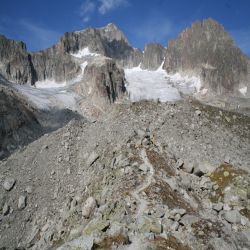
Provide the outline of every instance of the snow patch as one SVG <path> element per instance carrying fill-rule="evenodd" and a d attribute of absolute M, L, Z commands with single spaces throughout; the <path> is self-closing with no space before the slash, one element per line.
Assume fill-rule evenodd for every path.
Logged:
<path fill-rule="evenodd" d="M 66 82 L 61 82 L 61 83 L 54 81 L 56 80 L 50 79 L 50 80 L 48 79 L 43 81 L 38 81 L 35 83 L 35 87 L 38 88 L 42 89 L 51 88 L 59 88 L 64 87 L 66 86 Z"/>
<path fill-rule="evenodd" d="M 239 89 L 239 92 L 243 95 L 245 96 L 247 93 L 247 86 L 244 87 Z"/>
<path fill-rule="evenodd" d="M 155 71 L 143 70 L 140 65 L 131 69 L 125 69 L 125 76 L 128 83 L 126 87 L 130 97 L 131 101 L 137 101 L 145 99 L 148 100 L 159 100 L 162 102 L 179 100 L 181 97 L 180 92 L 187 94 L 193 94 L 201 91 L 202 85 L 200 79 L 196 77 L 183 76 L 178 73 L 171 75 L 167 74 L 165 70 L 163 69 L 164 61 L 163 61 L 160 67 Z"/>
<path fill-rule="evenodd" d="M 66 89 L 68 88 L 61 88 L 63 89 L 57 88 L 39 88 L 35 88 L 32 86 L 14 84 L 16 85 L 13 85 L 21 94 L 25 96 L 38 108 L 44 110 L 48 110 L 52 108 L 57 108 L 62 109 L 67 108 L 72 110 L 76 110 L 77 108 L 76 101 L 77 103 L 77 95 L 71 90 Z"/>
<path fill-rule="evenodd" d="M 85 48 L 80 50 L 76 53 L 71 53 L 72 56 L 79 58 L 81 58 L 89 56 L 93 57 L 98 56 L 99 56 L 99 54 L 90 52 L 89 48 L 87 47 Z"/>
<path fill-rule="evenodd" d="M 165 77 L 165 72 L 160 70 L 154 71 L 142 70 L 139 65 L 138 67 L 130 69 L 125 69 L 125 76 L 128 82 L 126 87 L 132 101 L 137 101 L 145 99 L 148 100 L 159 100 L 162 102 L 179 100 L 181 98 L 179 93 L 177 89 L 171 86 L 168 82 Z"/>

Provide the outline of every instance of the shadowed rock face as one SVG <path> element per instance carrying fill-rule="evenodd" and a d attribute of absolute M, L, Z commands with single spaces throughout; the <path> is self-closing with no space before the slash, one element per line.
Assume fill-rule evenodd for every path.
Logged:
<path fill-rule="evenodd" d="M 80 73 L 81 71 L 80 67 L 72 58 L 72 56 L 62 51 L 62 52 L 56 47 L 52 47 L 52 48 L 42 51 L 34 53 L 31 55 L 33 66 L 35 70 L 36 74 L 36 80 L 43 81 L 47 79 L 53 79 L 58 82 L 61 82 L 70 80 L 76 77 L 76 75 Z"/>
<path fill-rule="evenodd" d="M 104 109 L 106 105 L 114 102 L 125 93 L 126 89 L 125 88 L 125 80 L 124 71 L 116 66 L 115 60 L 108 58 L 99 58 L 86 66 L 84 73 L 85 77 L 84 83 L 79 84 L 76 91 L 80 94 L 84 94 L 85 96 L 90 97 L 93 102 L 98 106 Z"/>
<path fill-rule="evenodd" d="M 159 68 L 162 63 L 163 63 L 166 51 L 166 50 L 162 45 L 158 44 L 149 44 L 145 46 L 142 62 L 141 67 L 144 69 L 155 70 Z"/>
<path fill-rule="evenodd" d="M 211 19 L 208 19 L 201 22 L 195 22 L 192 26 L 181 33 L 177 39 L 170 42 L 167 49 L 166 58 L 164 65 L 164 68 L 170 73 L 180 72 L 187 73 L 201 77 L 204 84 L 210 89 L 216 93 L 221 94 L 233 93 L 237 90 L 241 84 L 247 85 L 247 58 L 235 45 L 233 41 L 229 35 L 220 24 Z"/>
<path fill-rule="evenodd" d="M 37 120 L 32 109 L 24 99 L 15 91 L 5 86 L 0 83 L 0 138 L 0 158 L 2 157 L 7 153 L 12 151 L 19 145 L 23 145 L 30 141 L 34 138 L 36 138 L 42 133 L 42 128 L 40 124 Z"/>

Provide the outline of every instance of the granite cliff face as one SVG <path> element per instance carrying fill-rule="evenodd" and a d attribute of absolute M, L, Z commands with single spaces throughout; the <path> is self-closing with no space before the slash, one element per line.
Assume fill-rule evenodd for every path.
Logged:
<path fill-rule="evenodd" d="M 81 31 L 65 33 L 56 45 L 48 49 L 37 52 L 31 53 L 27 51 L 26 46 L 23 42 L 18 42 L 8 39 L 3 36 L 0 36 L 0 73 L 7 79 L 14 82 L 22 84 L 29 83 L 33 85 L 36 81 L 43 81 L 48 79 L 52 79 L 58 82 L 68 81 L 74 78 L 82 72 L 80 66 L 71 55 L 87 48 L 92 52 L 107 57 L 113 58 L 119 66 L 126 67 L 131 67 L 138 66 L 142 59 L 142 52 L 138 49 L 133 49 L 124 35 L 114 24 L 110 24 L 105 27 L 97 29 L 93 28 L 89 28 Z"/>
<path fill-rule="evenodd" d="M 69 32 L 65 33 L 56 46 L 61 51 L 69 53 L 76 53 L 84 48 L 88 47 L 91 52 L 97 53 L 107 57 L 113 58 L 120 66 L 127 67 L 133 67 L 138 66 L 141 61 L 142 57 L 142 52 L 138 49 L 132 48 L 127 39 L 121 31 L 113 24 L 109 24 L 105 27 L 101 28 L 89 28 L 81 31 L 75 32 Z"/>
<path fill-rule="evenodd" d="M 91 53 L 95 53 L 105 57 L 112 58 L 119 67 L 128 68 L 136 67 L 141 64 L 142 69 L 155 70 L 164 62 L 163 68 L 169 73 L 181 73 L 181 74 L 199 77 L 205 88 L 206 88 L 217 94 L 239 94 L 239 89 L 249 86 L 250 79 L 249 74 L 250 69 L 248 65 L 248 59 L 235 45 L 231 38 L 221 25 L 210 18 L 201 22 L 195 22 L 192 27 L 185 30 L 181 33 L 177 39 L 170 42 L 167 49 L 158 44 L 149 44 L 145 46 L 144 53 L 140 50 L 132 47 L 123 33 L 113 24 L 109 24 L 105 27 L 101 28 L 90 28 L 80 31 L 65 33 L 56 45 L 48 49 L 33 53 L 28 52 L 24 43 L 10 40 L 0 35 L 0 73 L 8 80 L 21 84 L 27 83 L 34 84 L 38 81 L 42 81 L 51 79 L 57 82 L 63 82 L 72 80 L 82 73 L 80 62 L 73 56 L 87 48 Z"/>
<path fill-rule="evenodd" d="M 27 83 L 31 83 L 31 84 L 35 82 L 35 72 L 32 66 L 31 57 L 27 52 L 26 46 L 23 42 L 19 42 L 12 40 L 8 39 L 4 36 L 0 34 L 0 73 L 8 80 L 22 84 Z"/>
<path fill-rule="evenodd" d="M 158 44 L 147 44 L 145 47 L 143 55 L 142 63 L 141 64 L 141 68 L 145 69 L 154 70 L 158 69 L 162 63 L 163 63 L 166 51 L 166 50 L 162 45 Z"/>
<path fill-rule="evenodd" d="M 186 74 L 187 73 L 191 75 L 199 76 L 207 88 L 208 88 L 218 94 L 236 93 L 238 90 L 240 85 L 246 85 L 247 81 L 247 59 L 240 49 L 236 47 L 233 41 L 229 35 L 224 29 L 222 25 L 211 19 L 208 19 L 201 22 L 195 22 L 192 26 L 181 33 L 177 39 L 170 42 L 167 49 L 166 58 L 164 65 L 164 69 L 171 73 L 181 72 Z"/>
<path fill-rule="evenodd" d="M 91 98 L 92 102 L 94 102 L 96 106 L 98 106 L 103 110 L 107 104 L 111 104 L 115 102 L 119 98 L 123 96 L 126 90 L 125 85 L 125 78 L 123 69 L 118 68 L 114 60 L 110 58 L 100 57 L 87 65 L 84 71 L 84 83 L 78 84 L 76 87 L 76 93 L 85 95 L 86 97 Z"/>

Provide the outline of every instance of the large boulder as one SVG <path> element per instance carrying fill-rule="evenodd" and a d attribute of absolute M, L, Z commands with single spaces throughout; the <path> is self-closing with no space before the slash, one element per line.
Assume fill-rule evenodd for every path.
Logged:
<path fill-rule="evenodd" d="M 235 44 L 233 40 L 220 24 L 211 19 L 209 19 L 202 21 L 193 23 L 191 28 L 189 28 L 183 31 L 176 40 L 170 41 L 167 50 L 165 63 L 163 67 L 169 73 L 175 73 L 177 72 L 200 77 L 204 85 L 209 89 L 218 94 L 228 94 L 237 93 L 240 87 L 246 86 L 248 80 L 248 70 L 247 66 L 248 62 L 247 58 Z"/>
<path fill-rule="evenodd" d="M 163 63 L 166 51 L 166 50 L 162 45 L 158 44 L 147 44 L 145 47 L 142 61 L 141 66 L 141 68 L 145 69 L 154 70 L 158 69 L 161 65 Z"/>

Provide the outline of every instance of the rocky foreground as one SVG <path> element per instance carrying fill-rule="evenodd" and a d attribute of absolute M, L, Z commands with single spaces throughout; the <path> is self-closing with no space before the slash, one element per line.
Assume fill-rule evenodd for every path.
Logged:
<path fill-rule="evenodd" d="M 0 201 L 0 249 L 179 249 L 250 249 L 250 243 L 250 169 L 249 145 L 250 133 L 250 117 L 203 105 L 196 101 L 190 99 L 172 103 L 141 102 L 132 104 L 121 104 L 111 107 L 108 113 L 93 122 L 74 120 L 64 127 L 52 133 L 47 134 L 0 162 L 0 180 L 1 184 Z"/>

